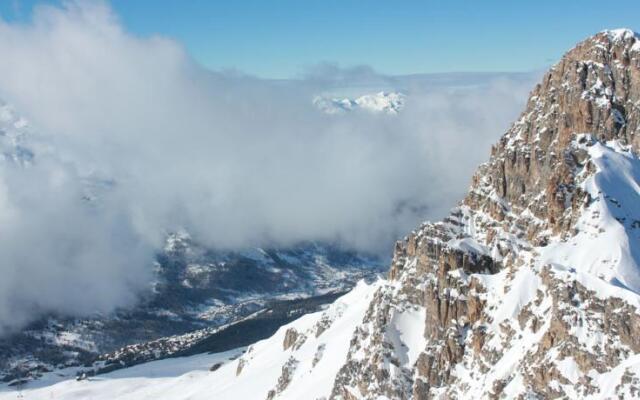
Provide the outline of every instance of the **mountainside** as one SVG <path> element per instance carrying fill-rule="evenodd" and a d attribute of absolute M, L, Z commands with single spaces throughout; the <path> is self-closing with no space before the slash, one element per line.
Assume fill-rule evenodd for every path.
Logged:
<path fill-rule="evenodd" d="M 574 47 L 552 68 L 534 90 L 521 117 L 493 148 L 490 160 L 475 173 L 469 194 L 444 222 L 423 225 L 397 245 L 388 285 L 379 291 L 370 306 L 369 314 L 355 333 L 346 362 L 338 374 L 331 392 L 334 398 L 373 398 L 382 395 L 392 398 L 506 398 L 602 397 L 632 395 L 640 389 L 637 374 L 640 370 L 639 357 L 638 280 L 640 276 L 638 252 L 639 201 L 640 195 L 637 152 L 640 115 L 640 39 L 630 30 L 602 32 Z M 408 328 L 424 332 L 418 348 L 389 339 L 396 319 L 407 309 L 423 310 L 425 318 Z M 403 363 L 404 345 L 418 356 Z"/>
<path fill-rule="evenodd" d="M 492 149 L 490 160 L 476 171 L 467 197 L 441 222 L 425 223 L 397 244 L 388 278 L 369 285 L 363 283 L 323 311 L 308 315 L 280 328 L 274 336 L 249 347 L 239 359 L 222 363 L 211 370 L 145 383 L 119 379 L 136 375 L 108 375 L 101 381 L 65 382 L 29 391 L 29 398 L 240 399 L 357 399 L 632 398 L 640 396 L 640 86 L 640 36 L 628 30 L 604 31 L 575 46 L 549 71 L 533 91 L 523 114 Z"/>

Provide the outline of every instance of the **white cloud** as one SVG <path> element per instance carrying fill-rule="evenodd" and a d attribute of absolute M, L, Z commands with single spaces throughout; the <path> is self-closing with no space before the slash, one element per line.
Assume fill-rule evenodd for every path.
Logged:
<path fill-rule="evenodd" d="M 362 250 L 389 252 L 392 238 L 413 228 L 424 218 L 439 218 L 463 195 L 474 167 L 487 157 L 490 144 L 498 138 L 523 105 L 531 80 L 494 76 L 448 82 L 382 77 L 365 68 L 342 71 L 326 65 L 313 71 L 309 78 L 287 82 L 270 82 L 236 74 L 214 73 L 199 67 L 177 42 L 161 37 L 139 38 L 126 32 L 104 2 L 69 2 L 64 9 L 40 6 L 28 26 L 0 22 L 0 97 L 12 103 L 29 119 L 40 140 L 57 151 L 37 154 L 34 165 L 26 169 L 0 163 L 0 217 L 3 240 L 0 249 L 0 326 L 23 322 L 39 311 L 83 313 L 129 304 L 146 284 L 154 247 L 160 246 L 163 232 L 183 226 L 201 241 L 217 248 L 272 244 L 284 245 L 304 240 L 336 240 Z M 334 82 L 325 75 L 336 75 L 341 86 L 347 80 L 402 85 L 409 95 L 403 112 L 396 116 L 355 113 L 337 116 L 322 115 L 312 104 L 313 97 Z M 86 176 L 107 176 L 115 182 L 101 197 L 97 208 L 81 200 Z"/>

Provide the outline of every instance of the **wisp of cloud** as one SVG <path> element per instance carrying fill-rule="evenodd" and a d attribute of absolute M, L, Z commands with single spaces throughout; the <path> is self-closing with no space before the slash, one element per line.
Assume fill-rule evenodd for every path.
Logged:
<path fill-rule="evenodd" d="M 492 77 L 475 84 L 450 82 L 445 85 L 424 85 L 414 80 L 379 76 L 367 67 L 347 71 L 325 66 L 317 69 L 307 78 L 278 83 L 235 73 L 213 72 L 200 67 L 176 41 L 162 37 L 138 37 L 127 32 L 105 2 L 84 1 L 66 3 L 63 7 L 39 6 L 29 24 L 0 22 L 0 96 L 29 120 L 34 159 L 28 166 L 0 161 L 0 331 L 19 326 L 46 312 L 80 315 L 130 305 L 148 285 L 153 258 L 167 232 L 185 228 L 200 242 L 217 249 L 253 246 L 284 246 L 303 241 L 334 241 L 361 251 L 389 253 L 393 239 L 427 219 L 441 217 L 463 195 L 473 170 L 521 108 L 532 80 Z M 311 100 L 339 75 L 341 86 L 357 78 L 360 70 L 366 78 L 401 86 L 408 94 L 406 107 L 398 116 L 355 111 L 341 115 L 325 115 L 314 107 Z"/>

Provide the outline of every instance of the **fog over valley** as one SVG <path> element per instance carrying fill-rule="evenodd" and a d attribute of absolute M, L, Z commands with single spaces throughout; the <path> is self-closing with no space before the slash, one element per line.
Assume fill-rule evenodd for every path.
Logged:
<path fill-rule="evenodd" d="M 185 231 L 204 245 L 217 249 L 238 249 L 262 246 L 284 246 L 311 241 L 337 243 L 345 248 L 390 257 L 393 242 L 424 220 L 441 218 L 463 196 L 474 168 L 489 155 L 490 146 L 519 114 L 538 74 L 451 74 L 385 76 L 366 66 L 343 68 L 329 62 L 302 70 L 297 80 L 265 80 L 235 71 L 211 71 L 198 64 L 178 41 L 162 36 L 145 37 L 129 33 L 106 3 L 75 1 L 61 7 L 38 6 L 30 22 L 0 22 L 0 97 L 3 101 L 0 140 L 3 158 L 0 162 L 0 276 L 0 332 L 20 326 L 47 312 L 84 315 L 134 304 L 140 294 L 149 288 L 155 256 L 164 246 L 167 233 Z M 403 94 L 403 106 L 396 114 L 355 107 L 347 112 L 326 113 L 313 102 L 319 96 L 354 99 L 382 91 Z"/>

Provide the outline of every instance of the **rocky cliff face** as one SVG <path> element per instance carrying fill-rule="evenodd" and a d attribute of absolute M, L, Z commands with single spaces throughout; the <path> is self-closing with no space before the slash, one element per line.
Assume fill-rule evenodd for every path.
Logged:
<path fill-rule="evenodd" d="M 346 363 L 338 374 L 330 397 L 347 399 L 387 397 L 395 399 L 466 398 L 536 398 L 624 396 L 639 394 L 640 346 L 638 227 L 640 216 L 637 205 L 640 199 L 637 152 L 640 148 L 640 38 L 630 30 L 605 31 L 575 46 L 551 69 L 533 91 L 522 116 L 492 149 L 490 160 L 476 171 L 468 197 L 443 222 L 423 225 L 397 245 L 388 284 L 377 292 L 361 325 L 355 332 Z M 390 340 L 402 336 L 393 320 L 413 309 L 423 311 L 426 319 L 408 329 L 422 329 L 424 342 L 413 360 L 402 356 L 409 344 Z"/>
<path fill-rule="evenodd" d="M 464 203 L 472 209 L 489 213 L 495 220 L 502 221 L 505 216 L 505 207 L 495 203 L 499 201 L 507 204 L 515 214 L 521 214 L 527 209 L 540 224 L 524 221 L 528 240 L 543 241 L 546 237 L 545 229 L 550 228 L 553 233 L 565 232 L 571 229 L 584 197 L 575 179 L 576 170 L 588 161 L 584 150 L 572 145 L 579 133 L 591 133 L 595 139 L 602 141 L 616 140 L 637 150 L 640 145 L 639 124 L 640 118 L 640 44 L 633 31 L 621 30 L 601 33 L 579 44 L 565 55 L 544 77 L 532 92 L 526 109 L 521 117 L 493 148 L 490 161 L 479 169 L 473 179 L 472 188 Z M 488 194 L 495 194 L 494 202 L 486 198 Z"/>

